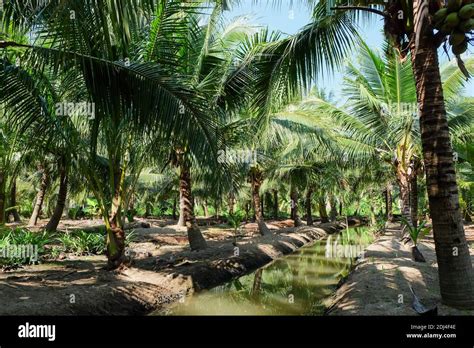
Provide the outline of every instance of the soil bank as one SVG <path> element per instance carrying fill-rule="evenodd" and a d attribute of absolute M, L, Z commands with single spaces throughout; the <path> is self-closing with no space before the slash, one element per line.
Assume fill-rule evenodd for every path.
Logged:
<path fill-rule="evenodd" d="M 399 233 L 399 225 L 393 224 L 386 229 L 386 233 L 367 248 L 363 258 L 359 259 L 355 268 L 343 282 L 334 295 L 325 302 L 328 315 L 360 315 L 364 316 L 373 315 L 418 315 L 412 308 L 413 296 L 409 288 L 410 284 L 421 302 L 427 307 L 438 305 L 438 315 L 474 315 L 474 311 L 459 310 L 446 306 L 441 303 L 438 281 L 438 272 L 433 235 L 425 236 L 418 245 L 427 262 L 421 263 L 412 261 L 410 247 L 400 242 Z M 474 264 L 474 226 L 470 225 L 465 228 L 468 241 L 471 247 L 471 256 Z"/>
<path fill-rule="evenodd" d="M 311 227 L 288 228 L 288 222 L 278 222 L 268 223 L 273 232 L 267 236 L 256 236 L 256 224 L 245 225 L 241 236 L 235 241 L 233 230 L 211 226 L 202 228 L 204 236 L 208 241 L 209 249 L 197 252 L 190 251 L 187 244 L 186 231 L 160 222 L 148 220 L 152 228 L 135 228 L 135 240 L 130 247 L 130 260 L 126 266 L 116 272 L 103 270 L 107 260 L 102 256 L 81 256 L 67 255 L 65 259 L 28 266 L 12 271 L 0 272 L 0 315 L 144 315 L 178 300 L 182 296 L 204 289 L 208 289 L 249 273 L 282 256 L 336 231 L 335 225 L 327 224 Z"/>

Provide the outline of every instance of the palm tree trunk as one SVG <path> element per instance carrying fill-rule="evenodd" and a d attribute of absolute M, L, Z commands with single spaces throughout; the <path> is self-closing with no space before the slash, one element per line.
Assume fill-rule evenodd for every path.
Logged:
<path fill-rule="evenodd" d="M 146 218 L 150 217 L 152 213 L 151 210 L 151 205 L 147 200 L 145 203 L 145 216 Z"/>
<path fill-rule="evenodd" d="M 267 205 L 267 210 L 269 219 L 273 214 L 273 204 L 272 199 L 273 201 L 272 194 L 270 191 L 267 191 L 265 194 L 265 201 Z"/>
<path fill-rule="evenodd" d="M 202 204 L 205 217 L 205 218 L 209 218 L 209 211 L 208 204 L 207 200 L 203 200 L 203 203 Z"/>
<path fill-rule="evenodd" d="M 231 193 L 230 191 L 228 201 L 229 210 L 229 214 L 232 215 L 234 214 L 235 199 L 235 195 L 232 191 Z"/>
<path fill-rule="evenodd" d="M 392 186 L 391 184 L 387 184 L 386 189 L 384 192 L 385 200 L 385 205 L 386 219 L 391 222 L 393 221 L 393 205 L 392 190 Z"/>
<path fill-rule="evenodd" d="M 278 190 L 273 190 L 273 217 L 276 221 L 278 218 L 279 212 L 278 195 Z"/>
<path fill-rule="evenodd" d="M 70 200 L 67 196 L 66 199 L 65 204 L 63 212 L 63 217 L 67 217 L 69 216 L 70 204 Z"/>
<path fill-rule="evenodd" d="M 177 225 L 181 227 L 185 227 L 186 226 L 185 221 L 185 211 L 186 207 L 185 198 L 184 198 L 180 185 L 179 201 L 179 205 L 180 209 L 179 218 Z"/>
<path fill-rule="evenodd" d="M 173 199 L 172 216 L 173 220 L 176 220 L 177 218 L 177 198 L 176 195 Z"/>
<path fill-rule="evenodd" d="M 293 219 L 295 228 L 296 227 L 298 227 L 302 225 L 301 219 L 299 218 L 298 209 L 298 193 L 296 189 L 292 188 L 291 191 L 290 195 L 291 201 L 291 218 Z"/>
<path fill-rule="evenodd" d="M 121 195 L 123 187 L 124 174 L 122 169 L 120 165 L 116 164 L 117 165 L 112 164 L 114 168 L 113 173 L 113 183 L 112 192 L 113 192 L 111 213 L 110 218 L 111 223 L 113 227 L 121 227 L 122 223 L 122 195 Z"/>
<path fill-rule="evenodd" d="M 135 221 L 136 212 L 135 207 L 135 197 L 131 191 L 130 193 L 126 195 L 124 204 L 123 217 L 124 225 L 125 223 L 125 218 L 130 223 Z"/>
<path fill-rule="evenodd" d="M 20 222 L 21 220 L 17 209 L 12 207 L 16 207 L 17 204 L 16 199 L 16 193 L 17 189 L 16 182 L 16 178 L 12 178 L 12 183 L 10 191 L 10 207 L 14 208 L 10 211 L 13 217 L 13 221 L 16 222 Z"/>
<path fill-rule="evenodd" d="M 117 220 L 111 222 L 109 221 L 106 225 L 107 234 L 106 241 L 106 254 L 108 261 L 108 266 L 110 269 L 114 269 L 120 266 L 124 260 L 125 242 L 125 233 L 124 231 L 117 222 Z"/>
<path fill-rule="evenodd" d="M 57 228 L 62 216 L 66 201 L 67 196 L 68 182 L 67 168 L 63 165 L 60 170 L 60 178 L 59 189 L 56 206 L 52 216 L 49 221 L 45 228 L 47 232 L 48 231 L 56 231 Z"/>
<path fill-rule="evenodd" d="M 371 225 L 374 226 L 376 225 L 377 221 L 376 216 L 375 209 L 373 205 L 374 204 L 370 204 L 370 211 Z"/>
<path fill-rule="evenodd" d="M 335 222 L 337 219 L 337 215 L 338 213 L 337 208 L 337 204 L 336 199 L 332 193 L 329 197 L 330 205 L 330 218 L 331 222 Z"/>
<path fill-rule="evenodd" d="M 397 179 L 399 187 L 400 192 L 401 208 L 401 213 L 403 218 L 407 221 L 411 223 L 410 202 L 410 181 L 407 175 L 401 171 L 397 171 Z"/>
<path fill-rule="evenodd" d="M 418 174 L 414 173 L 411 178 L 410 181 L 410 209 L 411 219 L 412 225 L 416 228 L 418 225 L 418 192 L 417 175 Z"/>
<path fill-rule="evenodd" d="M 244 206 L 245 214 L 245 221 L 247 224 L 250 218 L 249 213 L 250 215 L 250 203 L 248 202 L 246 202 Z"/>
<path fill-rule="evenodd" d="M 217 222 L 220 218 L 220 204 L 218 200 L 214 200 L 215 215 Z"/>
<path fill-rule="evenodd" d="M 445 304 L 462 308 L 474 308 L 474 278 L 472 264 L 468 246 L 465 235 L 459 203 L 456 175 L 453 160 L 453 154 L 444 101 L 443 91 L 439 67 L 438 54 L 433 31 L 428 27 L 421 35 L 419 48 L 415 48 L 414 40 L 411 40 L 412 66 L 416 82 L 417 97 L 419 106 L 420 126 L 427 185 L 439 273 L 440 289 L 442 299 Z M 422 0 L 413 0 L 414 18 L 417 18 L 418 12 L 423 4 Z"/>
<path fill-rule="evenodd" d="M 42 170 L 42 175 L 39 190 L 36 196 L 34 208 L 31 216 L 29 222 L 28 226 L 35 226 L 37 225 L 37 221 L 43 204 L 46 192 L 47 189 L 49 185 L 49 175 L 46 169 L 41 166 L 40 165 L 40 170 Z"/>
<path fill-rule="evenodd" d="M 261 209 L 260 198 L 260 188 L 263 180 L 263 176 L 260 170 L 254 168 L 250 174 L 251 178 L 252 196 L 255 216 L 260 234 L 263 235 L 269 234 L 269 230 L 266 225 L 264 221 L 263 216 Z"/>
<path fill-rule="evenodd" d="M 6 221 L 5 209 L 6 207 L 6 180 L 7 180 L 5 172 L 2 170 L 0 173 L 0 225 L 4 225 Z"/>
<path fill-rule="evenodd" d="M 319 213 L 321 220 L 322 223 L 326 223 L 330 221 L 329 220 L 326 208 L 326 202 L 324 196 L 320 196 L 318 200 L 318 207 Z"/>
<path fill-rule="evenodd" d="M 111 163 L 113 170 L 113 183 L 110 185 L 113 193 L 111 212 L 106 225 L 107 232 L 106 249 L 106 253 L 109 268 L 114 269 L 120 266 L 124 260 L 125 244 L 125 233 L 123 229 L 122 210 L 122 195 L 124 188 L 125 176 L 125 172 L 121 167 L 120 162 L 113 162 Z"/>
<path fill-rule="evenodd" d="M 307 224 L 307 226 L 313 225 L 312 210 L 312 199 L 311 201 L 313 190 L 310 188 L 308 188 L 306 195 L 305 205 L 306 205 Z"/>
<path fill-rule="evenodd" d="M 180 164 L 180 172 L 179 185 L 181 197 L 181 203 L 182 215 L 184 219 L 185 225 L 187 228 L 188 239 L 191 250 L 202 250 L 207 248 L 207 244 L 197 224 L 194 212 L 194 200 L 192 194 L 192 187 L 190 165 L 185 159 L 181 159 Z"/>

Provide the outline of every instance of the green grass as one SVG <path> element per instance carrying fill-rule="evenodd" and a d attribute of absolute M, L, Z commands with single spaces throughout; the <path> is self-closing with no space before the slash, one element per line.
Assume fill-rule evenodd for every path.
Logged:
<path fill-rule="evenodd" d="M 55 259 L 62 253 L 68 253 L 80 256 L 87 255 L 101 255 L 105 253 L 106 246 L 105 229 L 97 231 L 86 231 L 82 230 L 64 233 L 38 232 L 32 232 L 24 228 L 6 229 L 0 230 L 0 266 L 10 266 L 30 264 L 40 262 L 42 258 Z M 4 258 L 3 250 L 10 250 L 14 247 L 19 246 L 34 246 L 38 253 L 33 257 L 12 257 L 6 254 Z M 134 231 L 126 234 L 125 246 L 129 246 L 135 236 Z"/>
<path fill-rule="evenodd" d="M 60 249 L 55 249 L 54 254 L 59 252 L 72 253 L 78 255 L 100 255 L 105 253 L 106 247 L 106 238 L 105 229 L 101 231 L 95 232 L 81 230 L 68 233 L 61 233 L 56 239 L 60 245 Z M 133 231 L 126 234 L 125 246 L 128 246 L 133 240 L 135 235 Z"/>
<path fill-rule="evenodd" d="M 0 250 L 2 250 L 2 255 L 0 255 L 0 265 L 8 265 L 10 266 L 15 265 L 30 264 L 38 261 L 41 256 L 47 253 L 46 245 L 50 244 L 53 240 L 51 234 L 46 232 L 32 232 L 26 229 L 20 228 L 16 228 L 14 229 L 4 229 L 0 230 Z M 13 257 L 6 255 L 3 257 L 3 251 L 14 247 L 18 247 L 20 246 L 33 246 L 37 249 L 37 254 L 35 257 L 31 257 L 32 255 L 24 257 Z"/>
<path fill-rule="evenodd" d="M 105 253 L 105 234 L 94 232 L 87 232 L 82 230 L 69 233 L 65 233 L 58 235 L 57 240 L 61 246 L 61 251 L 67 253 L 73 253 L 78 255 L 101 254 Z"/>

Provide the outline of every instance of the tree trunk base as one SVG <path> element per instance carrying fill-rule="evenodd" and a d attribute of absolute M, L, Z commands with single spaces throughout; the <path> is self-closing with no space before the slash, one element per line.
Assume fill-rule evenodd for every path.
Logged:
<path fill-rule="evenodd" d="M 259 221 L 257 222 L 258 226 L 259 233 L 263 236 L 270 234 L 270 230 L 269 229 L 266 225 L 264 221 Z"/>
<path fill-rule="evenodd" d="M 113 228 L 108 237 L 114 240 L 108 240 L 106 254 L 108 261 L 107 269 L 113 270 L 121 266 L 124 260 L 125 238 L 125 232 L 120 228 Z M 114 248 L 111 246 L 114 245 Z"/>
<path fill-rule="evenodd" d="M 193 224 L 187 228 L 188 238 L 191 250 L 203 250 L 207 248 L 208 246 L 198 226 L 194 224 Z"/>
<path fill-rule="evenodd" d="M 186 227 L 186 225 L 182 214 L 180 214 L 177 224 L 177 226 L 182 227 Z"/>
<path fill-rule="evenodd" d="M 111 271 L 113 271 L 121 268 L 124 267 L 124 259 L 123 257 L 115 260 L 108 260 L 107 264 L 104 268 L 104 270 Z"/>
<path fill-rule="evenodd" d="M 474 301 L 466 302 L 468 301 L 453 301 L 447 300 L 442 298 L 442 303 L 447 306 L 462 310 L 474 310 Z"/>
<path fill-rule="evenodd" d="M 417 246 L 413 246 L 411 250 L 412 252 L 412 259 L 416 262 L 420 262 L 425 263 L 426 261 L 424 257 L 420 251 L 419 250 Z"/>

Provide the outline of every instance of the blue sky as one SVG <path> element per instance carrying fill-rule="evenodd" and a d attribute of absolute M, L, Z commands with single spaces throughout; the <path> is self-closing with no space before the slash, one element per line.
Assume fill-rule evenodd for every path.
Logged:
<path fill-rule="evenodd" d="M 279 30 L 287 34 L 294 34 L 306 24 L 310 22 L 310 14 L 307 8 L 300 5 L 291 5 L 292 0 L 281 0 L 280 6 L 276 7 L 264 0 L 260 0 L 256 5 L 253 0 L 242 0 L 240 5 L 234 7 L 227 15 L 228 18 L 244 15 L 251 15 L 251 21 L 262 26 L 268 26 L 270 29 Z M 380 47 L 384 39 L 382 31 L 382 21 L 376 19 L 361 28 L 361 35 L 371 47 Z M 317 82 L 318 87 L 325 89 L 327 92 L 332 91 L 338 98 L 339 94 L 339 88 L 342 82 L 342 75 L 339 71 L 334 74 L 327 76 Z M 468 95 L 474 96 L 474 83 L 471 82 L 466 91 Z M 443 52 L 440 60 L 446 60 L 446 56 Z"/>

